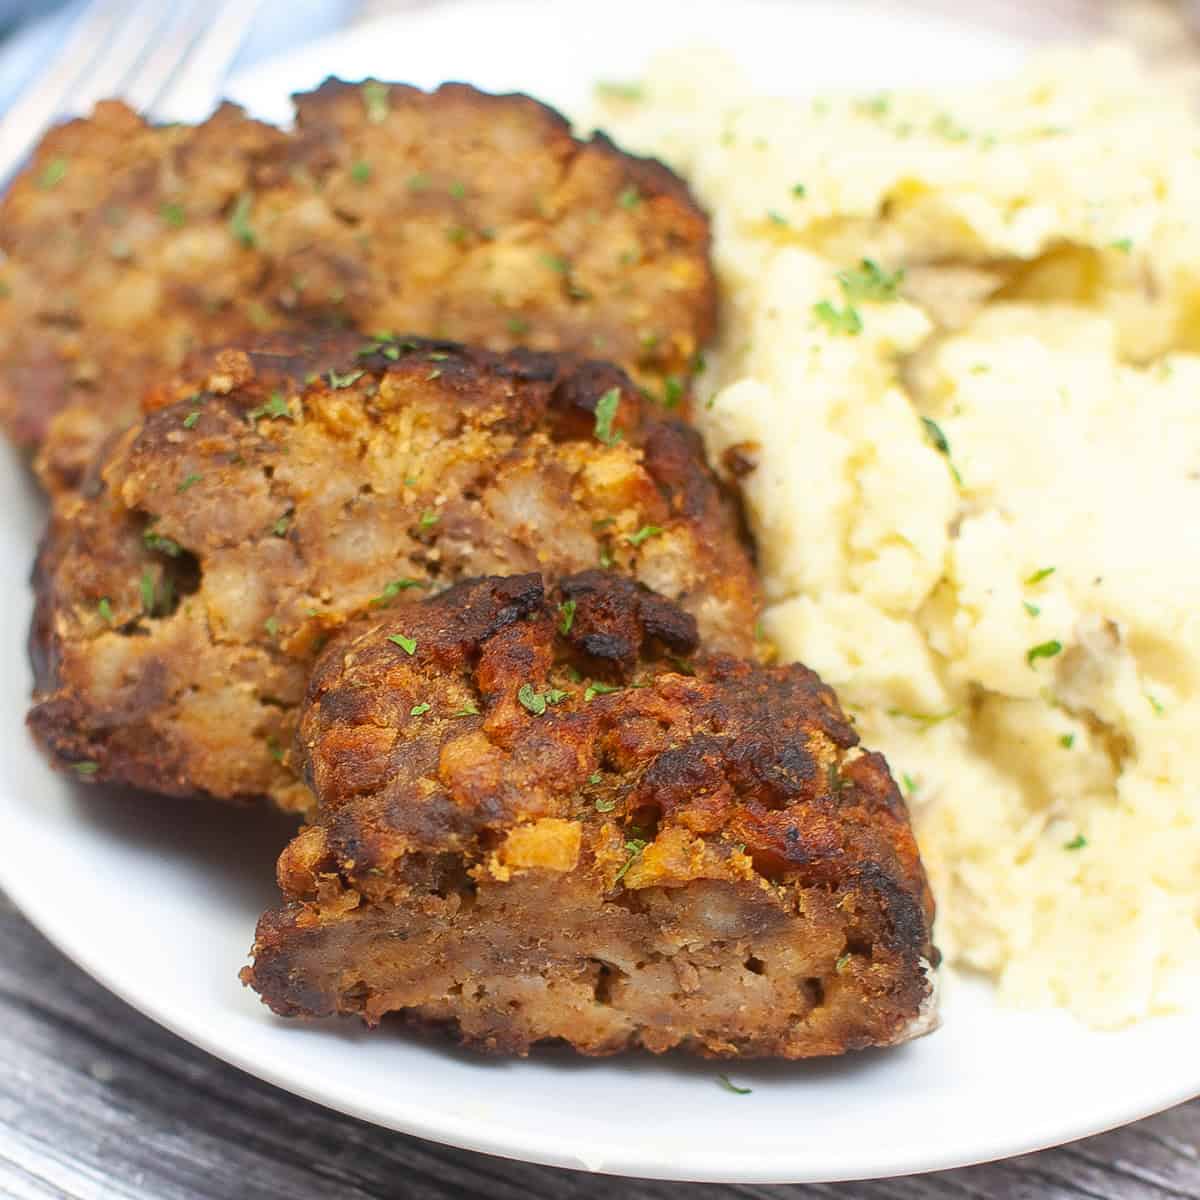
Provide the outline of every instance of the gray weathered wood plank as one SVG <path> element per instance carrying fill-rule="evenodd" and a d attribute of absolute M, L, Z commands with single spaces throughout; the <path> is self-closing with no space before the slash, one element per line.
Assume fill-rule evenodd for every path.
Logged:
<path fill-rule="evenodd" d="M 619 1194 L 632 1200 L 675 1200 L 695 1193 L 748 1200 L 826 1197 L 853 1200 L 1176 1200 L 1200 1196 L 1200 1101 L 1127 1128 L 1061 1150 L 929 1176 L 861 1183 L 770 1188 L 625 1181 L 500 1160 L 426 1143 L 333 1113 L 260 1082 L 178 1039 L 111 996 L 52 947 L 0 896 L 0 1195 L 15 1200 L 256 1200 L 389 1200 L 393 1197 L 433 1200 L 475 1195 L 488 1200 L 590 1200 Z"/>

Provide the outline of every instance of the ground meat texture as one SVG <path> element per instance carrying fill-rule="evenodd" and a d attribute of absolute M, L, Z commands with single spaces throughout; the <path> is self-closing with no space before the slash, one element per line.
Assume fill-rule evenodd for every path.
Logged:
<path fill-rule="evenodd" d="M 522 350 L 501 354 L 419 339 L 340 337 L 286 347 L 278 337 L 262 355 L 233 351 L 215 357 L 206 378 L 172 384 L 185 397 L 152 412 L 115 442 L 78 494 L 58 504 L 36 570 L 37 605 L 31 641 L 37 678 L 31 727 L 56 759 L 89 780 L 112 780 L 167 794 L 204 793 L 230 801 L 270 795 L 283 807 L 304 809 L 311 800 L 288 763 L 296 711 L 319 646 L 349 619 L 414 600 L 468 576 L 538 570 L 553 578 L 600 564 L 643 581 L 680 602 L 714 644 L 740 653 L 752 648 L 758 598 L 750 559 L 691 428 L 662 420 L 625 375 L 611 365 Z M 340 363 L 313 378 L 305 363 Z"/>
<path fill-rule="evenodd" d="M 863 752 L 833 693 L 803 666 L 772 667 L 702 651 L 693 618 L 631 580 L 595 571 L 564 579 L 548 596 L 538 574 L 467 581 L 428 601 L 350 629 L 322 654 L 308 687 L 297 745 L 320 809 L 278 861 L 284 904 L 261 918 L 245 980 L 281 1016 L 359 1015 L 371 1026 L 388 1013 L 446 1029 L 475 1050 L 523 1054 L 539 1041 L 560 1040 L 587 1054 L 680 1048 L 715 1057 L 809 1057 L 896 1043 L 933 1027 L 933 904 L 903 803 L 882 756 Z"/>
<path fill-rule="evenodd" d="M 151 127 L 117 101 L 51 132 L 0 206 L 0 423 L 18 444 L 39 449 L 38 472 L 52 494 L 74 489 L 103 438 L 134 419 L 142 391 L 195 347 L 228 345 L 261 332 L 347 327 L 410 331 L 503 349 L 521 345 L 614 360 L 664 403 L 679 403 L 700 347 L 713 331 L 715 298 L 707 222 L 678 178 L 657 163 L 624 155 L 602 136 L 579 142 L 559 114 L 524 96 L 492 96 L 455 83 L 428 94 L 405 85 L 330 83 L 297 99 L 297 127 L 287 133 L 252 121 L 228 104 L 202 126 Z"/>

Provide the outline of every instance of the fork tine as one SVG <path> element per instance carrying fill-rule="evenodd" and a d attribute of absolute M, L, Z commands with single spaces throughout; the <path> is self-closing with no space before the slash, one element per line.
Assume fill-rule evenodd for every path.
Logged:
<path fill-rule="evenodd" d="M 170 15 L 171 6 L 162 4 L 160 0 L 133 0 L 133 4 L 93 68 L 73 91 L 69 99 L 71 111 L 81 114 L 90 112 L 97 101 L 122 94 L 124 85 L 135 76 L 140 63 L 150 53 Z"/>
<path fill-rule="evenodd" d="M 8 110 L 0 121 L 0 184 L 4 183 L 23 163 L 48 126 L 68 108 L 74 90 L 85 73 L 103 52 L 130 7 L 128 0 L 91 0 L 53 64 Z"/>
<path fill-rule="evenodd" d="M 211 0 L 181 0 L 171 6 L 172 22 L 162 39 L 158 42 L 127 86 L 124 93 L 128 104 L 144 114 L 151 115 L 157 101 L 188 57 L 210 20 Z"/>
<path fill-rule="evenodd" d="M 199 120 L 207 116 L 220 97 L 225 78 L 255 19 L 261 0 L 225 0 L 208 20 L 208 27 L 189 55 L 182 69 L 172 77 L 166 89 L 153 106 L 153 115 L 160 120 Z"/>

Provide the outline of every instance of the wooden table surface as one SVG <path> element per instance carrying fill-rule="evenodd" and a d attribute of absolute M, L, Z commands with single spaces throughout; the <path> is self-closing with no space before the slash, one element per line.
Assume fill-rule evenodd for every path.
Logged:
<path fill-rule="evenodd" d="M 1059 1149 L 994 1164 L 925 1176 L 865 1183 L 776 1187 L 697 1185 L 621 1180 L 511 1162 L 422 1142 L 325 1110 L 248 1076 L 180 1040 L 108 993 L 49 945 L 0 894 L 0 1196 L 17 1200 L 69 1197 L 81 1200 L 325 1200 L 436 1200 L 467 1195 L 489 1200 L 568 1200 L 618 1196 L 625 1200 L 675 1200 L 702 1193 L 708 1197 L 838 1197 L 849 1200 L 1140 1200 L 1200 1197 L 1200 1100 L 1128 1128 Z"/>

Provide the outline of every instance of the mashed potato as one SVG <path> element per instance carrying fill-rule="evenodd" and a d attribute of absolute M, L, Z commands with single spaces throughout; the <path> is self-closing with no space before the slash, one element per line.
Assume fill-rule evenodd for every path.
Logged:
<path fill-rule="evenodd" d="M 713 216 L 726 304 L 721 342 L 701 388 L 700 420 L 714 458 L 740 478 L 771 600 L 765 628 L 785 657 L 803 659 L 839 689 L 868 743 L 885 750 L 908 795 L 940 905 L 938 940 L 951 962 L 991 974 L 1010 1003 L 1065 1006 L 1100 1027 L 1200 1002 L 1200 627 L 1200 194 L 1200 127 L 1117 52 L 1042 59 L 1020 78 L 968 92 L 818 98 L 802 103 L 762 99 L 720 58 L 694 52 L 659 61 L 638 98 L 609 100 L 600 120 L 628 145 L 661 155 L 686 174 Z"/>

